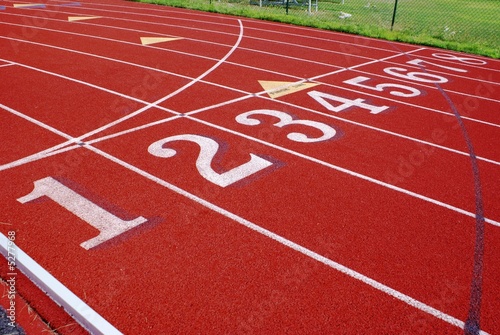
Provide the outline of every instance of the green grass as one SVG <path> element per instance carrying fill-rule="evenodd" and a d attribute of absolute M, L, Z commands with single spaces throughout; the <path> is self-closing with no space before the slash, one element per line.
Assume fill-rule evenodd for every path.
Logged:
<path fill-rule="evenodd" d="M 254 18 L 275 21 L 338 31 L 391 40 L 436 47 L 496 58 L 500 58 L 500 0 L 398 0 L 395 24 L 391 32 L 391 23 L 395 0 L 344 0 L 344 5 L 338 0 L 318 0 L 318 12 L 314 8 L 309 14 L 306 6 L 290 6 L 287 16 L 284 6 L 260 6 L 250 5 L 250 0 L 224 0 L 220 1 L 198 0 L 137 0 L 144 2 Z M 346 18 L 340 18 L 341 12 L 351 14 Z"/>

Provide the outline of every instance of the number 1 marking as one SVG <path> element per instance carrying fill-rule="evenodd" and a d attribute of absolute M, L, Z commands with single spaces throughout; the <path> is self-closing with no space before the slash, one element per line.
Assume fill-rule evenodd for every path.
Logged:
<path fill-rule="evenodd" d="M 88 250 L 125 232 L 147 221 L 148 220 L 141 216 L 129 221 L 123 220 L 110 213 L 58 181 L 51 177 L 47 177 L 34 182 L 34 188 L 32 192 L 27 195 L 17 199 L 19 202 L 24 203 L 46 196 L 60 205 L 92 226 L 100 231 L 99 235 L 80 244 L 84 248 Z"/>

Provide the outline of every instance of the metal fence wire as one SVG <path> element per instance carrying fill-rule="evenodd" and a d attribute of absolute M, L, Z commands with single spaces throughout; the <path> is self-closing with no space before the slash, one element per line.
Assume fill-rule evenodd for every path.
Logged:
<path fill-rule="evenodd" d="M 347 31 L 372 30 L 402 32 L 408 35 L 417 37 L 423 36 L 444 41 L 464 43 L 465 42 L 479 44 L 495 49 L 500 48 L 500 0 L 208 0 L 214 6 L 239 7 L 243 13 L 247 11 L 259 11 L 281 15 L 291 15 L 304 20 L 305 25 L 312 20 L 318 23 L 327 23 L 334 26 L 356 27 Z M 208 1 L 206 0 L 187 0 L 192 1 Z"/>

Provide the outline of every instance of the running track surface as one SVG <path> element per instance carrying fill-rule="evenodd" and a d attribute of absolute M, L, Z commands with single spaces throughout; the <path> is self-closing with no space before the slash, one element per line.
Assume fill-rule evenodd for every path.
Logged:
<path fill-rule="evenodd" d="M 74 2 L 54 1 L 33 3 L 1 0 L 0 5 L 1 233 L 3 252 L 9 260 L 0 267 L 5 291 L 16 291 L 16 298 L 1 300 L 5 309 L 17 300 L 16 321 L 34 334 L 43 330 L 43 320 L 62 334 L 104 333 L 143 334 L 199 333 L 208 334 L 457 334 L 500 333 L 500 140 L 500 61 L 469 55 L 293 26 L 115 0 Z M 35 316 L 22 316 L 26 307 Z"/>

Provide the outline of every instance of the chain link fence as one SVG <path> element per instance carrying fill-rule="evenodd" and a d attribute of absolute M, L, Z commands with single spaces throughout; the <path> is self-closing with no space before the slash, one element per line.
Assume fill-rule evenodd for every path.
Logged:
<path fill-rule="evenodd" d="M 349 32 L 371 36 L 437 46 L 486 55 L 496 58 L 500 57 L 500 0 L 182 0 L 144 0 L 165 4 L 199 9 L 210 3 L 210 10 L 225 13 L 254 17 L 272 19 L 304 25 Z M 201 7 L 197 8 L 197 2 Z"/>

